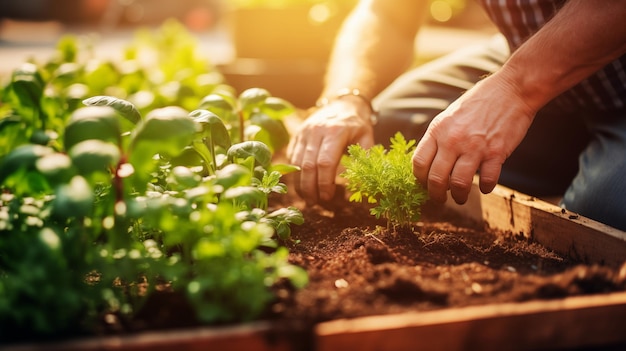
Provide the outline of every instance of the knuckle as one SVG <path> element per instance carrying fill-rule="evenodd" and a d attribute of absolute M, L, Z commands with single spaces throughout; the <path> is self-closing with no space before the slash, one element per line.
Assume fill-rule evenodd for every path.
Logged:
<path fill-rule="evenodd" d="M 450 188 L 455 190 L 456 191 L 466 192 L 467 190 L 468 192 L 471 187 L 470 182 L 464 179 L 457 177 L 451 177 L 450 182 Z"/>
<path fill-rule="evenodd" d="M 312 172 L 316 170 L 317 169 L 317 165 L 313 162 L 309 161 L 303 161 L 301 165 L 300 166 L 303 172 Z"/>
<path fill-rule="evenodd" d="M 421 154 L 415 153 L 412 159 L 412 164 L 414 169 L 421 169 L 426 168 L 427 164 L 427 161 Z"/>
<path fill-rule="evenodd" d="M 319 158 L 317 164 L 318 168 L 326 170 L 326 169 L 330 169 L 334 167 L 336 165 L 335 164 L 332 159 L 328 158 L 330 157 L 323 156 Z"/>
<path fill-rule="evenodd" d="M 447 189 L 448 187 L 448 181 L 447 177 L 444 177 L 438 174 L 430 174 L 428 178 L 428 182 L 429 188 L 433 189 Z"/>

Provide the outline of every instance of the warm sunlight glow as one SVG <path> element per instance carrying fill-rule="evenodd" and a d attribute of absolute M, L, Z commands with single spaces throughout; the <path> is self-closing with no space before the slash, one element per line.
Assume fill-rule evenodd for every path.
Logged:
<path fill-rule="evenodd" d="M 323 23 L 327 21 L 331 16 L 331 11 L 328 4 L 317 4 L 312 6 L 309 12 L 309 19 L 312 23 L 317 24 Z"/>
<path fill-rule="evenodd" d="M 441 0 L 436 0 L 431 3 L 430 8 L 431 15 L 434 20 L 441 22 L 446 22 L 450 20 L 453 14 L 453 10 L 451 6 L 448 2 Z"/>

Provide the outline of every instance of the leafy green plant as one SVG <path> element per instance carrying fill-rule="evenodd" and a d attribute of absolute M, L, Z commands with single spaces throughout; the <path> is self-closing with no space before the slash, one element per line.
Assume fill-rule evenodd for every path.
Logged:
<path fill-rule="evenodd" d="M 250 88 L 235 96 L 230 90 L 218 89 L 213 93 L 204 97 L 200 103 L 200 108 L 208 110 L 222 117 L 229 126 L 229 134 L 234 141 L 253 140 L 261 141 L 271 148 L 272 152 L 282 149 L 287 145 L 290 136 L 282 120 L 294 113 L 295 109 L 291 103 L 281 98 L 272 96 L 270 92 L 262 88 Z"/>
<path fill-rule="evenodd" d="M 357 144 L 349 146 L 347 155 L 341 160 L 346 169 L 341 175 L 347 180 L 347 189 L 352 192 L 350 201 L 359 202 L 365 201 L 376 205 L 369 211 L 377 218 L 387 218 L 388 228 L 392 226 L 408 227 L 413 223 L 419 220 L 421 215 L 421 207 L 428 197 L 413 175 L 411 159 L 415 144 L 415 140 L 407 141 L 399 131 L 390 139 L 391 143 L 390 149 L 386 150 L 382 145 L 376 145 L 367 150 Z"/>
<path fill-rule="evenodd" d="M 287 263 L 285 250 L 275 243 L 274 235 L 287 240 L 289 224 L 302 224 L 302 216 L 296 208 L 283 208 L 267 214 L 268 195 L 273 192 L 283 193 L 287 190 L 279 181 L 281 174 L 271 168 L 271 154 L 268 147 L 257 141 L 246 141 L 228 147 L 214 175 L 203 176 L 205 158 L 194 159 L 190 164 L 173 166 L 169 161 L 188 146 L 203 141 L 202 123 L 197 121 L 198 112 L 189 114 L 177 106 L 154 110 L 144 118 L 135 118 L 137 112 L 130 103 L 109 97 L 86 100 L 86 104 L 100 103 L 75 110 L 65 128 L 64 153 L 45 146 L 28 144 L 18 147 L 2 159 L 0 177 L 5 193 L 0 205 L 0 323 L 5 331 L 31 328 L 34 333 L 57 333 L 77 327 L 76 322 L 105 311 L 128 315 L 137 309 L 146 296 L 126 295 L 114 287 L 117 280 L 133 286 L 139 277 L 153 289 L 160 280 L 171 281 L 173 287 L 185 293 L 198 312 L 198 318 L 206 322 L 251 319 L 258 315 L 272 298 L 269 287 L 279 279 L 289 278 L 297 287 L 307 283 L 304 271 Z M 119 126 L 121 119 L 138 121 L 137 126 L 125 135 Z M 98 279 L 87 283 L 90 272 L 96 272 Z M 262 247 L 273 247 L 276 251 L 269 253 Z"/>
<path fill-rule="evenodd" d="M 45 144 L 54 138 L 56 132 L 62 129 L 72 112 L 82 106 L 82 101 L 92 96 L 114 96 L 128 101 L 143 115 L 155 109 L 168 106 L 179 106 L 189 110 L 196 108 L 203 97 L 217 91 L 233 91 L 232 87 L 226 85 L 221 74 L 208 59 L 201 56 L 195 39 L 179 22 L 171 20 L 156 30 L 141 29 L 136 32 L 134 37 L 127 45 L 121 57 L 97 57 L 94 50 L 96 38 L 68 35 L 60 39 L 52 56 L 43 62 L 34 60 L 25 63 L 5 79 L 0 95 L 0 131 L 5 137 L 0 142 L 0 157 L 19 145 L 32 142 Z M 129 129 L 131 124 L 123 123 L 124 128 Z"/>
<path fill-rule="evenodd" d="M 98 75 L 90 77 L 91 63 L 78 63 L 82 52 L 73 38 L 64 38 L 58 45 L 57 57 L 44 64 L 29 63 L 16 70 L 2 90 L 0 109 L 0 341 L 57 337 L 89 332 L 107 316 L 129 321 L 160 284 L 185 297 L 203 323 L 244 321 L 258 317 L 273 298 L 271 287 L 284 279 L 297 288 L 307 283 L 306 271 L 289 263 L 282 241 L 289 240 L 290 226 L 303 223 L 302 213 L 294 207 L 269 209 L 270 194 L 284 194 L 288 189 L 279 179 L 298 167 L 273 162 L 273 154 L 287 143 L 289 137 L 281 119 L 293 111 L 290 104 L 262 89 L 251 89 L 236 96 L 232 88 L 218 81 L 194 85 L 190 76 L 208 67 L 180 58 L 187 67 L 176 70 L 173 63 L 155 77 L 169 77 L 143 85 L 149 66 L 119 69 L 132 61 L 110 62 L 95 70 L 106 76 L 112 74 L 117 82 L 98 83 Z M 139 94 L 159 94 L 180 76 L 191 90 L 177 98 L 137 104 Z M 179 33 L 175 26 L 166 28 L 157 47 L 178 44 L 171 42 Z M 78 86 L 81 94 L 67 93 Z M 119 96 L 105 94 L 116 91 Z"/>

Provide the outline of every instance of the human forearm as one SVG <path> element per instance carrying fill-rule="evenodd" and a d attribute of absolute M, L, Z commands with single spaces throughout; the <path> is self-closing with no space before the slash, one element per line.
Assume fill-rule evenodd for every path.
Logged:
<path fill-rule="evenodd" d="M 327 71 L 324 90 L 320 96 L 333 96 L 340 88 L 358 88 L 365 97 L 372 98 L 377 94 L 410 65 L 414 52 L 415 35 L 421 23 L 411 12 L 417 13 L 424 12 L 424 1 L 404 0 L 387 0 L 377 1 L 362 1 L 347 20 L 339 34 L 336 43 Z"/>
<path fill-rule="evenodd" d="M 570 0 L 554 18 L 516 50 L 500 72 L 496 73 L 493 78 L 507 82 L 528 106 L 532 110 L 536 111 L 561 93 L 577 84 L 626 52 L 626 27 L 623 22 L 626 17 L 626 0 L 608 0 L 600 2 L 585 0 Z"/>

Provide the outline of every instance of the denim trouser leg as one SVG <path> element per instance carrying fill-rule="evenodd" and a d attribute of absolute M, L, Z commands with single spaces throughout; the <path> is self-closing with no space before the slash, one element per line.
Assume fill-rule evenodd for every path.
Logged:
<path fill-rule="evenodd" d="M 626 230 L 626 111 L 622 110 L 608 113 L 596 111 L 592 114 L 588 114 L 588 120 L 593 136 L 588 146 L 581 154 L 579 159 L 580 169 L 564 196 L 562 206 L 570 210 L 622 230 Z"/>

